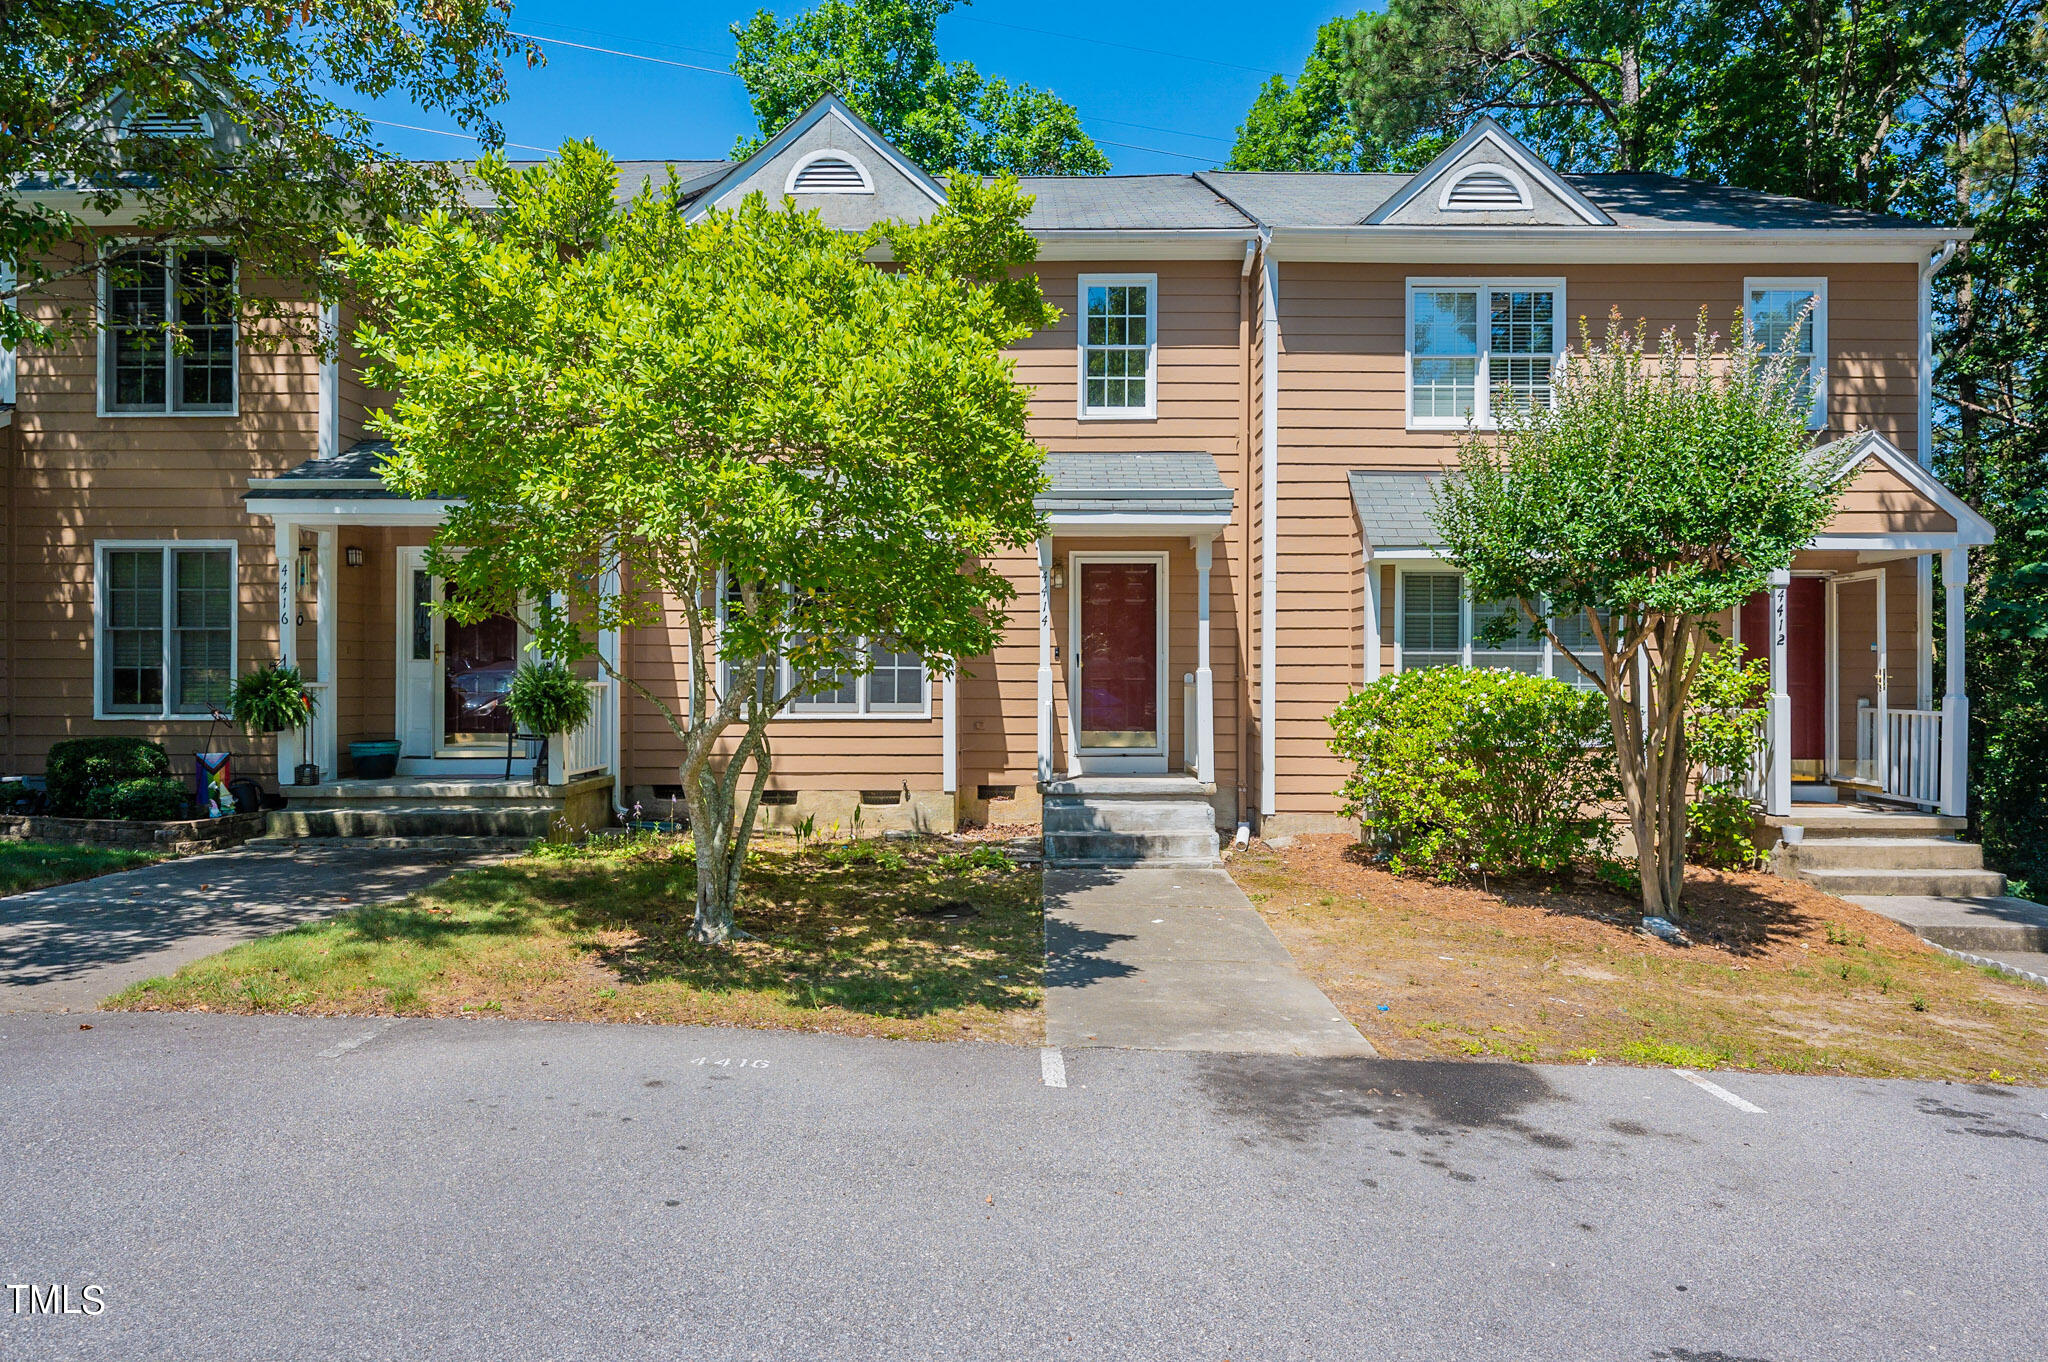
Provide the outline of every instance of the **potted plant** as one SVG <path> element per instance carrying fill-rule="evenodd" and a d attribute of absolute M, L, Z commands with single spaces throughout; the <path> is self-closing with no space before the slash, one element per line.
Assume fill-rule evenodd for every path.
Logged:
<path fill-rule="evenodd" d="M 541 744 L 535 767 L 535 778 L 545 780 L 550 735 L 571 731 L 587 721 L 592 707 L 584 681 L 563 663 L 551 659 L 521 664 L 512 677 L 506 699 L 516 723 L 526 732 L 540 737 Z"/>
<path fill-rule="evenodd" d="M 231 718 L 252 732 L 273 733 L 299 729 L 310 723 L 316 698 L 308 691 L 297 666 L 267 664 L 238 677 L 229 691 L 228 705 Z M 226 753 L 200 755 L 200 788 L 204 799 L 206 790 L 215 789 L 224 802 L 229 778 Z M 317 769 L 303 763 L 293 774 L 297 784 L 314 784 L 320 779 Z"/>

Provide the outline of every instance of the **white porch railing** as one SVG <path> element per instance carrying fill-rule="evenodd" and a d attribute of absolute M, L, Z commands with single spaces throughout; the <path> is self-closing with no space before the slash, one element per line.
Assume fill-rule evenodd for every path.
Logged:
<path fill-rule="evenodd" d="M 1937 710 L 1885 710 L 1880 746 L 1879 711 L 1867 705 L 1856 710 L 1856 763 L 1858 775 L 1877 784 L 1883 793 L 1906 801 L 1933 806 L 1941 803 L 1942 740 L 1943 714 Z"/>
<path fill-rule="evenodd" d="M 586 722 L 577 729 L 557 736 L 549 746 L 560 753 L 560 770 L 558 783 L 604 770 L 608 764 L 608 738 L 613 722 L 613 687 L 607 680 L 585 682 L 590 701 L 590 714 Z"/>
<path fill-rule="evenodd" d="M 1738 794 L 1760 805 L 1765 801 L 1770 760 L 1769 727 L 1764 710 L 1754 712 L 1754 748 L 1749 767 L 1738 789 Z M 1701 773 L 1702 779 L 1710 784 L 1726 780 L 1727 772 L 1719 768 L 1704 768 Z"/>
<path fill-rule="evenodd" d="M 1184 771 L 1194 774 L 1199 768 L 1200 751 L 1199 715 L 1196 680 L 1194 673 L 1184 673 L 1183 686 L 1183 718 L 1184 730 L 1183 755 Z"/>

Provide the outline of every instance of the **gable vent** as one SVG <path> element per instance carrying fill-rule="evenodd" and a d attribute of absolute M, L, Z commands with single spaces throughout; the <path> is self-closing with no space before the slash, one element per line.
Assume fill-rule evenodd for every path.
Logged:
<path fill-rule="evenodd" d="M 856 193 L 871 192 L 864 170 L 851 159 L 835 155 L 827 155 L 811 160 L 797 171 L 790 183 L 790 193 Z"/>
<path fill-rule="evenodd" d="M 1504 173 L 1498 170 L 1480 169 L 1468 173 L 1452 186 L 1443 203 L 1444 208 L 1458 210 L 1495 210 L 1527 207 L 1527 202 L 1520 187 Z"/>
<path fill-rule="evenodd" d="M 203 115 L 176 115 L 164 113 L 140 113 L 130 119 L 125 129 L 130 136 L 169 139 L 211 136 L 209 120 Z"/>

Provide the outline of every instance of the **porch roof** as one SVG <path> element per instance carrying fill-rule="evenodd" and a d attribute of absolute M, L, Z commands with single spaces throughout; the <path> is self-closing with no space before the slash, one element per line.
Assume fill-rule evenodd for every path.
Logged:
<path fill-rule="evenodd" d="M 394 448 L 389 440 L 367 438 L 336 454 L 308 459 L 273 478 L 251 479 L 247 499 L 301 498 L 310 495 L 344 491 L 352 498 L 402 499 L 384 486 L 380 473 L 381 464 Z"/>
<path fill-rule="evenodd" d="M 1050 452 L 1046 461 L 1051 488 L 1034 500 L 1037 508 L 1057 518 L 1063 514 L 1081 513 L 1161 516 L 1229 514 L 1233 501 L 1232 491 L 1225 485 L 1212 455 L 1205 452 L 1163 452 L 1107 453 Z"/>
<path fill-rule="evenodd" d="M 1444 476 L 1444 472 L 1353 470 L 1349 473 L 1350 490 L 1368 557 L 1382 550 L 1433 548 L 1438 544 L 1434 522 L 1434 489 Z"/>

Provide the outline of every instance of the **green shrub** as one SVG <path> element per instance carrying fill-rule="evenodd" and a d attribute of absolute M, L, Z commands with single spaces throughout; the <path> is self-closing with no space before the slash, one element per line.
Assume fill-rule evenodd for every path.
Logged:
<path fill-rule="evenodd" d="M 1749 869 L 1761 865 L 1767 854 L 1752 840 L 1757 818 L 1750 799 L 1743 792 L 1760 756 L 1764 711 L 1759 707 L 1768 687 L 1768 660 L 1744 661 L 1745 649 L 1730 645 L 1713 650 L 1702 659 L 1686 720 L 1687 752 L 1697 771 L 1692 800 L 1688 803 L 1688 859 L 1702 864 Z"/>
<path fill-rule="evenodd" d="M 315 706 L 314 696 L 305 687 L 299 668 L 270 664 L 243 674 L 236 679 L 229 696 L 229 712 L 236 721 L 254 732 L 273 733 L 301 728 L 311 719 Z"/>
<path fill-rule="evenodd" d="M 1614 826 L 1598 806 L 1616 797 L 1617 785 L 1605 699 L 1555 679 L 1493 669 L 1432 668 L 1387 676 L 1348 696 L 1331 717 L 1331 750 L 1354 769 L 1340 791 L 1345 813 L 1367 825 L 1367 837 L 1397 872 L 1421 871 L 1449 879 L 1475 871 L 1557 870 L 1588 854 L 1604 854 L 1613 846 Z"/>
<path fill-rule="evenodd" d="M 520 665 L 514 673 L 508 689 L 507 704 L 523 731 L 539 736 L 574 731 L 588 720 L 591 708 L 589 693 L 583 680 L 560 661 L 544 660 Z"/>
<path fill-rule="evenodd" d="M 194 787 L 186 781 L 172 776 L 147 776 L 98 787 L 89 792 L 85 804 L 87 817 L 126 820 L 158 821 L 188 819 L 195 815 Z"/>
<path fill-rule="evenodd" d="M 91 791 L 133 780 L 170 775 L 170 762 L 161 744 L 135 737 L 91 737 L 61 741 L 51 747 L 46 763 L 46 797 L 52 814 L 70 817 L 96 816 L 85 811 Z"/>

